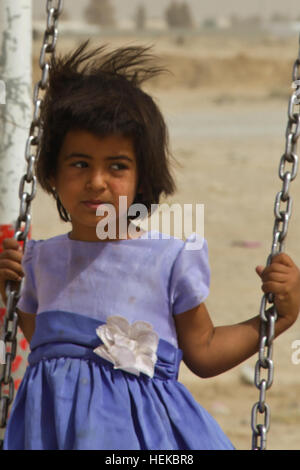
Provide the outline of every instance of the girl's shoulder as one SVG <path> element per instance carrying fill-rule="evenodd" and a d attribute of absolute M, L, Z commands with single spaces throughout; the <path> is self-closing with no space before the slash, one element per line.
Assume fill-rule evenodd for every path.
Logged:
<path fill-rule="evenodd" d="M 157 243 L 157 246 L 163 249 L 172 249 L 178 254 L 183 251 L 199 251 L 207 245 L 206 241 L 203 237 L 198 234 L 194 232 L 187 236 L 185 240 L 181 239 L 180 237 L 174 236 L 167 234 L 154 230 L 146 234 L 144 238 L 148 240 L 153 240 L 154 247 L 156 239 L 164 243 Z"/>
<path fill-rule="evenodd" d="M 208 247 L 206 239 L 194 232 L 187 236 L 185 240 L 175 236 L 169 236 L 157 231 L 151 233 L 150 241 L 152 241 L 151 246 L 147 253 L 151 252 L 152 263 L 161 267 L 172 276 L 175 278 L 179 272 L 185 275 L 187 271 L 194 272 L 194 270 L 203 269 L 208 273 L 209 269 L 209 264 Z M 143 251 L 141 249 L 141 257 Z"/>
<path fill-rule="evenodd" d="M 38 253 L 41 248 L 43 249 L 47 249 L 51 250 L 51 247 L 58 244 L 66 241 L 68 235 L 66 234 L 62 234 L 50 238 L 48 239 L 39 239 L 37 240 L 33 239 L 27 240 L 25 247 L 24 254 L 23 258 L 24 262 L 32 260 L 33 257 Z"/>

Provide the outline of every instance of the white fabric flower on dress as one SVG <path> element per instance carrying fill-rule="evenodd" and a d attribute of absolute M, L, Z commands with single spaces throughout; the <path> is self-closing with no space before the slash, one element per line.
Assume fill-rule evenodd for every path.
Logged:
<path fill-rule="evenodd" d="M 111 316 L 107 318 L 107 323 L 100 326 L 96 329 L 96 333 L 103 342 L 103 344 L 93 350 L 96 354 L 114 364 L 114 369 L 120 369 L 133 374 L 139 376 L 140 372 L 144 373 L 152 378 L 154 374 L 154 369 L 157 358 L 156 352 L 158 346 L 159 338 L 157 334 L 150 323 L 142 321 L 137 321 L 130 325 L 126 318 L 119 316 Z"/>

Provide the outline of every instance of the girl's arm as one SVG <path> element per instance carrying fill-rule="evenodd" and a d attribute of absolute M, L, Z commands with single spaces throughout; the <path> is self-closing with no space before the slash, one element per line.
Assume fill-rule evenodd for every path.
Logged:
<path fill-rule="evenodd" d="M 21 262 L 22 262 L 23 254 L 22 250 L 19 246 L 18 241 L 12 238 L 3 240 L 3 251 L 0 255 L 0 294 L 5 305 L 7 301 L 5 287 L 8 280 L 12 282 L 12 288 L 17 288 L 19 285 L 24 273 Z M 18 324 L 22 331 L 27 341 L 30 342 L 35 329 L 35 320 L 36 314 L 26 313 L 17 308 L 16 309 L 18 316 Z"/>
<path fill-rule="evenodd" d="M 259 316 L 242 323 L 228 326 L 214 327 L 204 302 L 197 307 L 186 312 L 175 316 L 175 322 L 178 335 L 178 343 L 183 352 L 183 360 L 192 372 L 201 377 L 211 377 L 231 369 L 251 356 L 258 350 L 259 340 Z"/>
<path fill-rule="evenodd" d="M 21 280 L 24 275 L 22 264 L 23 253 L 21 248 L 18 243 L 14 238 L 3 240 L 3 250 L 0 254 L 0 292 L 3 302 L 6 304 L 7 299 L 6 298 L 5 286 L 7 281 L 12 281 L 12 287 L 14 288 L 19 286 Z"/>
<path fill-rule="evenodd" d="M 21 329 L 28 343 L 30 343 L 30 342 L 35 330 L 35 324 L 36 314 L 26 313 L 16 308 L 16 311 L 18 315 L 18 325 Z"/>
<path fill-rule="evenodd" d="M 198 306 L 186 312 L 174 316 L 178 337 L 179 346 L 183 351 L 183 359 L 187 366 L 196 374 L 202 377 L 212 377 L 228 370 L 242 362 L 258 351 L 259 343 L 260 320 L 259 315 L 246 321 L 234 325 L 214 327 L 204 302 Z M 275 336 L 279 335 L 288 328 L 296 321 L 300 307 L 300 273 L 298 268 L 286 254 L 281 253 L 273 258 L 272 264 L 266 268 L 258 267 L 256 270 L 263 282 L 262 289 L 265 293 L 270 292 L 275 294 L 275 304 L 278 315 L 278 319 L 275 325 Z"/>

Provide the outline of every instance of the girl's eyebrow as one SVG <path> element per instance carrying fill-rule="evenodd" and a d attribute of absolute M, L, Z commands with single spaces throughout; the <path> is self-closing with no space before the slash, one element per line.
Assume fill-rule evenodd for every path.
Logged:
<path fill-rule="evenodd" d="M 93 159 L 93 157 L 87 154 L 82 153 L 78 152 L 72 152 L 72 153 L 67 155 L 65 158 L 65 160 L 76 157 L 82 158 Z M 133 159 L 126 155 L 113 155 L 105 157 L 106 160 L 116 160 L 121 159 L 126 160 L 130 162 L 133 162 Z"/>

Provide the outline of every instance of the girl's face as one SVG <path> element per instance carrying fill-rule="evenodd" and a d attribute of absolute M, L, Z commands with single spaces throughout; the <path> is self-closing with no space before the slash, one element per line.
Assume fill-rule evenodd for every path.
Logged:
<path fill-rule="evenodd" d="M 77 131 L 73 130 L 66 133 L 58 158 L 57 176 L 50 179 L 51 185 L 56 187 L 56 191 L 62 204 L 70 215 L 72 223 L 71 239 L 87 241 L 99 241 L 96 231 L 96 226 L 100 220 L 107 217 L 107 213 L 101 217 L 96 215 L 97 207 L 102 203 L 108 203 L 114 206 L 117 218 L 116 231 L 117 239 L 119 234 L 118 225 L 119 207 L 119 196 L 127 196 L 127 208 L 133 203 L 137 189 L 138 175 L 136 158 L 132 139 L 119 135 L 111 135 L 104 137 L 100 137 L 87 131 L 81 130 Z"/>

